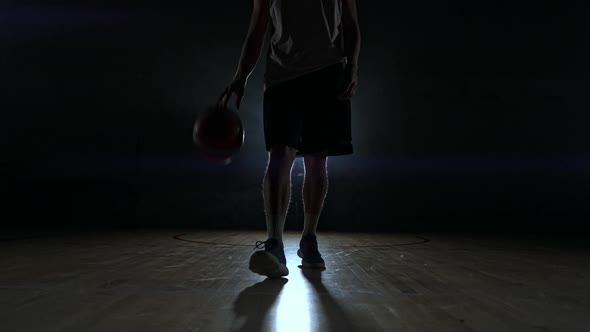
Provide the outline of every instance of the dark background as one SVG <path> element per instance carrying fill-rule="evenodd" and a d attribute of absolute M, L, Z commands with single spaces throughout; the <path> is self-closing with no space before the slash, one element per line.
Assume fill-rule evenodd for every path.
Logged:
<path fill-rule="evenodd" d="M 445 230 L 524 232 L 582 232 L 589 218 L 590 168 L 589 23 L 590 16 L 583 6 L 565 2 L 473 1 L 391 1 L 363 0 L 358 3 L 362 37 L 358 92 L 353 101 L 354 155 L 330 159 L 330 188 L 319 230 Z M 0 64 L 3 225 L 17 227 L 175 226 L 264 229 L 261 184 L 266 162 L 262 131 L 262 80 L 265 52 L 248 84 L 241 112 L 246 132 L 246 143 L 234 163 L 223 166 L 199 159 L 190 136 L 195 115 L 215 100 L 234 73 L 249 20 L 251 1 L 225 1 L 194 1 L 190 6 L 174 1 L 151 3 L 146 1 L 52 2 L 3 1 L 0 7 Z M 300 199 L 302 163 L 298 159 L 293 172 L 293 198 L 286 229 L 300 229 L 303 221 Z"/>

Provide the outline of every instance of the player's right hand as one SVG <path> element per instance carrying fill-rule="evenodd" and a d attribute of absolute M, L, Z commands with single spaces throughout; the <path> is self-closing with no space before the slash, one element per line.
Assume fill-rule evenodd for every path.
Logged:
<path fill-rule="evenodd" d="M 246 83 L 246 80 L 241 79 L 237 78 L 234 78 L 231 83 L 227 86 L 219 98 L 217 102 L 217 108 L 227 108 L 227 105 L 233 93 L 236 95 L 236 105 L 237 109 L 239 109 L 241 101 L 243 97 Z"/>

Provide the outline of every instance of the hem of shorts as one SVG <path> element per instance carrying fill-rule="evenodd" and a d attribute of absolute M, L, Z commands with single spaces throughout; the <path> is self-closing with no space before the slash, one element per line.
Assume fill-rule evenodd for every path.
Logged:
<path fill-rule="evenodd" d="M 352 144 L 348 145 L 350 146 L 346 146 L 337 148 L 331 147 L 333 148 L 315 150 L 311 150 L 303 151 L 297 150 L 296 154 L 296 158 L 303 157 L 307 155 L 316 155 L 318 154 L 326 156 L 338 156 L 349 155 L 354 154 L 354 149 Z M 268 152 L 271 150 L 267 146 L 266 151 Z M 290 144 L 286 144 L 295 148 L 297 148 Z"/>
<path fill-rule="evenodd" d="M 303 152 L 298 151 L 296 155 L 296 158 L 304 157 L 308 155 L 314 155 L 318 154 L 320 155 L 332 157 L 348 155 L 352 155 L 354 152 L 352 148 L 351 149 L 338 151 L 331 151 L 325 152 L 326 151 L 308 152 L 307 151 Z"/>

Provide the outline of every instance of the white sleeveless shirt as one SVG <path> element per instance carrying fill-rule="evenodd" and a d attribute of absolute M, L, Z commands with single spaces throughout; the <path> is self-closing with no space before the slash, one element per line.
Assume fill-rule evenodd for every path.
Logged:
<path fill-rule="evenodd" d="M 266 61 L 265 82 L 265 89 L 277 84 L 323 68 L 330 65 L 338 63 L 346 64 L 347 60 L 344 54 L 341 19 L 342 13 L 342 0 L 270 0 L 270 13 L 271 17 L 270 30 L 270 38 Z"/>

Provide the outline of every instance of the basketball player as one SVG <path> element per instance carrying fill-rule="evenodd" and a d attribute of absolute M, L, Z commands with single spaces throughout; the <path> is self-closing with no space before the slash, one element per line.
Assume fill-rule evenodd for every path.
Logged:
<path fill-rule="evenodd" d="M 351 131 L 351 108 L 350 99 L 355 93 L 357 86 L 357 69 L 360 46 L 360 31 L 357 17 L 356 0 L 254 0 L 249 30 L 243 46 L 238 67 L 234 77 L 218 100 L 218 107 L 226 107 L 231 95 L 236 94 L 236 105 L 239 109 L 247 80 L 261 55 L 268 27 L 270 35 L 264 78 L 263 119 L 265 142 L 269 157 L 263 182 L 263 193 L 268 240 L 256 242 L 256 248 L 265 250 L 255 251 L 251 257 L 249 267 L 253 272 L 270 277 L 288 276 L 282 236 L 291 193 L 291 171 L 294 160 L 298 157 L 304 157 L 305 175 L 303 188 L 304 224 L 298 255 L 302 260 L 302 267 L 324 268 L 325 264 L 317 244 L 316 230 L 328 187 L 327 156 L 353 154 Z"/>

